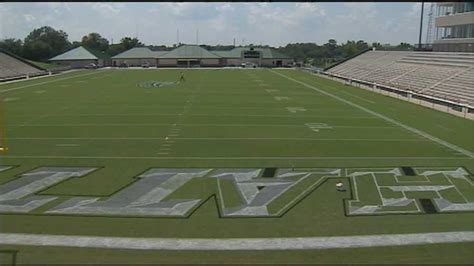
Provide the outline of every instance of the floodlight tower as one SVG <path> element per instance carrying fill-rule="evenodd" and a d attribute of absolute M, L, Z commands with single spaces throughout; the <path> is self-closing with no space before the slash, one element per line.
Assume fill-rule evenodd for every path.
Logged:
<path fill-rule="evenodd" d="M 422 4 L 421 8 L 420 23 L 420 27 L 419 36 L 418 47 L 420 50 L 422 45 L 421 43 L 422 35 L 423 19 L 424 3 L 423 1 Z"/>

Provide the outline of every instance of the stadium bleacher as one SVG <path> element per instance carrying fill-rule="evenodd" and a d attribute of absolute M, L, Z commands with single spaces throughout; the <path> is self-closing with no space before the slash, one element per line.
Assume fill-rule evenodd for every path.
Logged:
<path fill-rule="evenodd" d="M 6 80 L 19 77 L 34 76 L 43 74 L 47 73 L 44 70 L 34 66 L 7 52 L 0 49 L 0 80 Z"/>
<path fill-rule="evenodd" d="M 474 106 L 474 53 L 434 52 L 392 51 L 379 51 L 375 50 L 364 53 L 354 58 L 326 70 L 326 73 L 339 76 L 345 78 L 383 85 L 414 92 L 449 101 L 466 104 Z"/>

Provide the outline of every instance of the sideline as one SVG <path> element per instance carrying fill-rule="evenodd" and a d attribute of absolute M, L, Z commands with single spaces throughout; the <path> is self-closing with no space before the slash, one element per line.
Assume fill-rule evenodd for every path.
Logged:
<path fill-rule="evenodd" d="M 12 88 L 8 89 L 0 90 L 0 93 L 8 92 L 30 87 L 40 85 L 51 83 L 53 82 L 65 80 L 78 77 L 82 77 L 100 73 L 104 73 L 102 72 L 94 72 L 92 73 L 87 73 L 83 75 L 76 75 L 62 78 L 58 79 L 51 80 L 43 82 L 30 84 L 23 86 Z M 27 80 L 26 80 L 24 81 L 29 81 Z M 54 77 L 53 75 L 52 77 Z"/>
<path fill-rule="evenodd" d="M 426 138 L 438 144 L 446 147 L 450 149 L 463 154 L 471 158 L 474 158 L 474 152 L 464 149 L 448 142 L 431 135 L 423 131 L 413 128 L 402 123 L 394 119 L 388 117 L 357 104 L 333 94 L 323 90 L 317 88 L 304 82 L 294 79 L 286 75 L 277 72 L 273 70 L 269 71 L 273 73 L 289 80 L 300 84 L 306 87 L 314 90 L 320 93 L 335 99 L 359 109 L 375 116 L 390 123 L 394 124 L 407 130 L 411 132 Z"/>
<path fill-rule="evenodd" d="M 460 231 L 458 232 L 419 233 L 409 234 L 394 234 L 351 236 L 325 237 L 302 237 L 280 238 L 232 238 L 228 239 L 176 238 L 143 238 L 121 237 L 87 236 L 26 234 L 8 233 L 0 233 L 0 244 L 9 245 L 52 246 L 98 248 L 125 249 L 152 250 L 294 250 L 317 249 L 353 248 L 372 247 L 397 246 L 469 242 L 474 242 L 474 231 Z"/>

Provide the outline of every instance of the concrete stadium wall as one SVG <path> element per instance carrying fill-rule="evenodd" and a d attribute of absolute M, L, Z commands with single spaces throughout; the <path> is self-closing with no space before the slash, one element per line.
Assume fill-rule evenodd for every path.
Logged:
<path fill-rule="evenodd" d="M 156 59 L 154 58 L 142 58 L 138 59 L 115 59 L 113 60 L 113 64 L 116 66 L 118 66 L 123 63 L 127 64 L 129 66 L 140 66 L 146 63 L 150 64 L 152 66 L 156 66 Z"/>
<path fill-rule="evenodd" d="M 174 67 L 177 66 L 177 59 L 162 59 L 160 58 L 156 61 L 158 61 L 158 66 L 170 66 Z"/>
<path fill-rule="evenodd" d="M 99 63 L 98 60 L 60 60 L 56 61 L 52 61 L 54 64 L 72 66 L 70 67 L 76 68 L 83 67 L 87 65 L 92 63 L 97 64 Z"/>
<path fill-rule="evenodd" d="M 221 60 L 219 59 L 201 59 L 201 66 L 221 66 Z"/>
<path fill-rule="evenodd" d="M 239 58 L 229 58 L 225 59 L 223 63 L 225 64 L 223 65 L 230 66 L 240 66 L 242 64 L 242 60 Z"/>
<path fill-rule="evenodd" d="M 450 40 L 448 40 L 438 41 L 432 44 L 433 48 L 433 51 L 438 52 L 474 52 L 474 38 L 470 38 L 466 40 L 470 41 L 468 42 L 464 42 L 460 41 L 456 42 L 457 41 L 450 42 Z"/>
<path fill-rule="evenodd" d="M 265 67 L 276 67 L 277 65 L 277 61 L 281 61 L 282 62 L 281 66 L 286 66 L 293 63 L 293 60 L 289 59 L 262 59 L 262 63 L 261 65 Z"/>

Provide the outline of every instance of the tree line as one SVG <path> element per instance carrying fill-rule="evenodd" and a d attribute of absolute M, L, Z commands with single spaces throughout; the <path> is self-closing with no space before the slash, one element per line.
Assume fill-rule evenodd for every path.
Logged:
<path fill-rule="evenodd" d="M 45 61 L 68 50 L 79 46 L 83 46 L 89 49 L 107 56 L 113 56 L 134 47 L 142 47 L 147 46 L 136 38 L 128 37 L 122 37 L 119 43 L 112 44 L 98 33 L 93 32 L 82 37 L 80 41 L 69 42 L 67 33 L 61 30 L 57 30 L 49 26 L 44 26 L 31 31 L 24 40 L 12 38 L 0 40 L 0 48 L 4 49 L 24 58 L 37 61 Z M 262 46 L 252 45 L 255 47 L 260 47 L 273 48 L 280 52 L 293 58 L 298 62 L 308 65 L 320 67 L 324 67 L 344 59 L 355 55 L 367 49 L 374 47 L 378 49 L 395 49 L 399 50 L 414 49 L 410 44 L 404 43 L 394 46 L 387 44 L 373 43 L 370 45 L 363 40 L 353 41 L 349 40 L 344 43 L 337 43 L 335 39 L 330 39 L 327 43 L 320 45 L 313 43 L 292 43 L 279 47 Z M 200 47 L 210 50 L 229 50 L 235 47 L 232 45 L 208 45 L 204 44 Z M 176 47 L 176 45 L 171 46 L 159 45 L 148 45 L 147 47 L 156 50 L 170 50 Z"/>
<path fill-rule="evenodd" d="M 109 41 L 98 33 L 90 33 L 82 37 L 81 41 L 70 42 L 68 39 L 68 34 L 61 30 L 57 30 L 49 26 L 44 26 L 31 31 L 24 40 L 11 38 L 0 40 L 0 48 L 4 49 L 17 55 L 30 60 L 39 61 L 46 61 L 51 58 L 64 52 L 79 46 L 83 46 L 99 53 L 109 56 L 115 55 L 134 47 L 145 46 L 137 38 L 127 37 L 123 37 L 118 44 L 110 44 Z"/>

